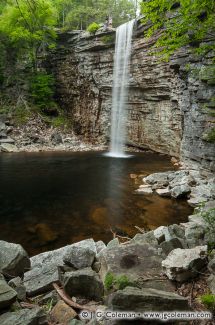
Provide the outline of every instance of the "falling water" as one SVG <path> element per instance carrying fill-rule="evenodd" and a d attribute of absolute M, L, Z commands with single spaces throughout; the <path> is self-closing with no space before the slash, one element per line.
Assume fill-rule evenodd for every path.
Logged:
<path fill-rule="evenodd" d="M 129 70 L 130 57 L 131 53 L 131 45 L 134 22 L 136 20 L 133 20 L 118 27 L 116 31 L 116 43 L 115 47 L 114 68 L 113 82 L 112 103 L 111 131 L 111 142 L 109 156 L 116 157 L 125 157 L 124 151 L 124 147 L 126 139 L 126 122 L 127 112 L 126 105 L 128 97 Z"/>

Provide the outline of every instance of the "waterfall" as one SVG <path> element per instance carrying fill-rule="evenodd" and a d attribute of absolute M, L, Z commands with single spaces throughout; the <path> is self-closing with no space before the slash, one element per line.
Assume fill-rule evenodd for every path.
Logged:
<path fill-rule="evenodd" d="M 112 97 L 112 104 L 111 127 L 111 138 L 110 151 L 108 155 L 114 157 L 125 157 L 124 151 L 124 147 L 126 139 L 126 130 L 127 110 L 126 106 L 128 98 L 129 71 L 132 38 L 133 28 L 135 20 L 133 20 L 118 27 L 116 31 L 116 40 L 114 62 L 113 84 Z"/>

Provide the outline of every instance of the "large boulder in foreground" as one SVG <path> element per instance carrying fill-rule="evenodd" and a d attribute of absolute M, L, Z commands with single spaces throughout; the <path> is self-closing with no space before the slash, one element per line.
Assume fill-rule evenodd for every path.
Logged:
<path fill-rule="evenodd" d="M 162 290 L 159 290 L 148 288 L 141 289 L 132 287 L 127 287 L 123 290 L 119 290 L 111 295 L 109 297 L 108 304 L 110 309 L 117 310 L 128 310 L 140 312 L 147 311 L 160 311 L 181 310 L 189 310 L 187 299 L 175 293 L 171 292 L 166 292 Z"/>
<path fill-rule="evenodd" d="M 77 269 L 85 268 L 87 267 L 91 267 L 94 261 L 96 253 L 94 249 L 94 251 L 87 247 L 84 247 L 72 246 L 66 253 L 63 258 L 64 263 Z"/>
<path fill-rule="evenodd" d="M 59 274 L 58 267 L 64 265 L 63 258 L 72 247 L 87 248 L 91 249 L 96 255 L 96 247 L 95 243 L 93 239 L 88 239 L 77 243 L 63 247 L 59 249 L 52 251 L 42 253 L 31 258 L 32 269 L 24 274 L 23 283 L 26 289 L 27 296 L 34 296 L 38 294 L 44 293 L 52 289 L 52 283 L 59 281 Z"/>
<path fill-rule="evenodd" d="M 11 288 L 7 283 L 2 275 L 0 273 L 0 309 L 3 309 L 9 307 L 16 299 L 17 294 L 16 291 Z M 0 324 L 2 324 L 1 321 Z"/>
<path fill-rule="evenodd" d="M 29 270 L 31 264 L 28 255 L 21 245 L 17 244 L 9 243 L 5 241 L 0 241 L 0 272 L 9 278 L 21 275 L 25 272 Z"/>
<path fill-rule="evenodd" d="M 31 309 L 25 309 L 19 310 L 15 312 L 7 312 L 0 316 L 0 324 L 3 325 L 48 325 L 47 317 L 43 309 L 39 308 L 35 308 Z"/>
<path fill-rule="evenodd" d="M 103 284 L 99 277 L 97 273 L 90 268 L 86 268 L 84 269 L 78 270 L 76 271 L 66 272 L 63 277 L 63 286 L 66 293 L 71 296 L 80 296 L 80 297 L 92 299 L 96 301 L 100 301 L 104 293 L 104 289 Z"/>
<path fill-rule="evenodd" d="M 189 249 L 184 249 L 178 248 L 173 250 L 162 263 L 163 268 L 165 273 L 169 279 L 174 280 L 179 282 L 183 282 L 188 280 L 198 275 L 200 270 L 206 265 L 207 250 L 207 246 L 199 246 Z"/>

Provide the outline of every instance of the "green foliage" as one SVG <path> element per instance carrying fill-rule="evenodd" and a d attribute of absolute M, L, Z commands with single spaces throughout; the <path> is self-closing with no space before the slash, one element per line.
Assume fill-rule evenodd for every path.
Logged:
<path fill-rule="evenodd" d="M 104 283 L 105 289 L 110 290 L 112 288 L 114 281 L 114 275 L 110 272 L 108 272 L 105 277 Z"/>
<path fill-rule="evenodd" d="M 30 90 L 31 96 L 35 105 L 40 108 L 43 112 L 47 113 L 47 110 L 52 110 L 52 108 L 56 108 L 56 105 L 53 100 L 54 90 L 54 79 L 52 75 L 45 73 L 42 72 L 35 74 L 31 80 L 30 85 Z"/>
<path fill-rule="evenodd" d="M 95 34 L 98 29 L 100 28 L 99 24 L 98 24 L 95 22 L 92 23 L 88 26 L 87 31 L 93 34 Z"/>
<path fill-rule="evenodd" d="M 95 1 L 89 0 L 88 1 L 84 0 L 58 0 L 59 5 L 61 9 L 64 14 L 61 17 L 61 26 L 74 29 L 86 29 L 92 22 L 97 21 L 104 24 L 107 15 L 112 16 L 113 20 L 113 26 L 117 26 L 135 17 L 135 1 L 129 0 L 99 0 Z"/>
<path fill-rule="evenodd" d="M 212 128 L 204 134 L 203 139 L 204 141 L 212 143 L 215 143 L 215 127 Z"/>
<path fill-rule="evenodd" d="M 27 0 L 29 1 L 21 0 L 16 1 L 14 0 L 8 1 L 4 7 L 0 16 L 0 32 L 6 36 L 12 46 L 16 48 L 21 55 L 28 53 L 30 59 L 35 69 L 36 69 L 37 57 L 40 50 L 45 46 L 53 44 L 56 35 L 53 27 L 57 20 L 57 13 L 50 0 L 45 1 L 43 0 Z"/>
<path fill-rule="evenodd" d="M 204 295 L 203 295 L 200 297 L 201 301 L 209 310 L 214 311 L 215 311 L 215 295 L 211 294 L 206 294 Z"/>
<path fill-rule="evenodd" d="M 119 290 L 123 290 L 125 287 L 130 286 L 136 286 L 133 282 L 129 280 L 129 279 L 126 275 L 122 275 L 116 276 L 110 272 L 109 271 L 106 275 L 104 283 L 105 289 L 108 290 L 112 289 Z"/>
<path fill-rule="evenodd" d="M 117 289 L 122 290 L 126 287 L 130 285 L 131 283 L 126 275 L 120 275 L 122 276 L 118 276 L 115 281 L 115 282 Z"/>
<path fill-rule="evenodd" d="M 199 76 L 200 80 L 207 82 L 210 85 L 215 85 L 215 65 L 209 65 L 211 66 L 206 66 L 202 67 L 202 69 L 200 71 Z"/>
<path fill-rule="evenodd" d="M 106 35 L 101 37 L 101 41 L 106 44 L 110 44 L 114 42 L 115 38 L 115 36 L 113 35 Z"/>
<path fill-rule="evenodd" d="M 29 109 L 25 109 L 27 108 L 23 106 L 17 106 L 13 111 L 13 118 L 16 125 L 23 125 L 27 122 L 30 117 L 31 117 L 32 113 Z"/>
<path fill-rule="evenodd" d="M 189 44 L 198 48 L 198 53 L 204 53 L 209 51 L 214 48 L 214 45 L 199 45 L 202 40 L 207 34 L 214 35 L 215 23 L 214 15 L 215 9 L 215 2 L 206 0 L 180 0 L 179 5 L 176 9 L 175 7 L 175 0 L 151 0 L 142 2 L 141 7 L 141 11 L 144 17 L 142 21 L 146 24 L 150 24 L 145 36 L 149 37 L 159 30 L 163 30 L 155 45 L 155 48 L 160 48 L 156 51 L 162 55 L 164 59 L 168 59 L 171 54 L 176 50 L 181 47 Z"/>

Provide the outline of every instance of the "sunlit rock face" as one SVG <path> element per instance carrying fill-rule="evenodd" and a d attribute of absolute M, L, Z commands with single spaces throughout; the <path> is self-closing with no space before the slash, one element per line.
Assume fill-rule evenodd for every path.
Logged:
<path fill-rule="evenodd" d="M 167 62 L 162 62 L 155 56 L 149 54 L 157 37 L 149 39 L 144 38 L 144 28 L 139 28 L 134 35 L 133 42 L 130 75 L 128 109 L 128 141 L 140 145 L 145 145 L 156 151 L 178 157 L 190 164 L 200 163 L 203 168 L 215 170 L 215 147 L 213 143 L 209 143 L 203 140 L 206 130 L 212 127 L 214 120 L 203 108 L 209 103 L 215 95 L 213 80 L 203 77 L 199 78 L 199 73 L 196 74 L 192 72 L 203 70 L 212 64 L 212 55 L 208 54 L 204 59 L 197 58 L 191 53 L 191 49 L 185 48 L 179 51 Z M 59 35 L 57 48 L 48 59 L 45 65 L 55 74 L 57 81 L 56 96 L 60 104 L 68 113 L 73 123 L 74 132 L 88 141 L 95 143 L 107 143 L 109 139 L 111 111 L 111 100 L 113 73 L 114 40 L 115 32 L 110 31 L 93 36 L 77 32 L 69 32 Z"/>

